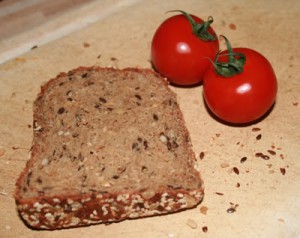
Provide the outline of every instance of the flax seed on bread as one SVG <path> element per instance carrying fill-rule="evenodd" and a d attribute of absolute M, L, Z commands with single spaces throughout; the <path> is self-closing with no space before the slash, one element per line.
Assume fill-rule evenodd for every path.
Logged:
<path fill-rule="evenodd" d="M 81 67 L 66 73 L 62 73 L 44 85 L 34 104 L 33 125 L 33 140 L 30 159 L 18 180 L 15 196 L 18 211 L 25 223 L 32 227 L 40 229 L 56 229 L 117 221 L 161 214 L 171 213 L 196 206 L 203 199 L 203 184 L 198 171 L 194 168 L 195 158 L 188 133 L 174 93 L 169 89 L 166 81 L 150 69 L 117 69 L 93 67 Z"/>

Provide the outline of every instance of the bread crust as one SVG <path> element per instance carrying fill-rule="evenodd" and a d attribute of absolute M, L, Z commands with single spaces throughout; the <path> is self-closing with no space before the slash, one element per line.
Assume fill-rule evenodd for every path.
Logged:
<path fill-rule="evenodd" d="M 171 213 L 197 206 L 202 201 L 204 194 L 204 187 L 199 172 L 195 171 L 198 177 L 198 189 L 188 190 L 181 188 L 164 188 L 153 190 L 149 189 L 126 192 L 121 192 L 112 194 L 106 193 L 99 193 L 93 192 L 85 194 L 54 195 L 50 196 L 44 195 L 27 198 L 23 198 L 21 187 L 35 161 L 35 157 L 39 146 L 36 142 L 32 147 L 30 153 L 30 157 L 23 172 L 20 175 L 16 183 L 15 198 L 18 212 L 27 225 L 33 228 L 40 229 L 56 229 L 83 226 L 99 223 L 103 223 L 120 221 L 126 219 L 136 218 Z M 47 90 L 59 81 L 61 77 L 74 74 L 82 71 L 97 71 L 106 70 L 117 71 L 120 69 L 95 67 L 80 67 L 65 73 L 61 73 L 56 77 L 50 80 L 40 88 L 41 90 L 35 102 L 35 106 L 33 118 L 38 118 L 37 105 Z M 121 72 L 129 72 L 133 71 L 143 75 L 148 74 L 152 74 L 157 77 L 163 87 L 164 87 L 176 97 L 175 93 L 170 90 L 167 86 L 168 82 L 150 69 L 125 68 Z M 184 124 L 183 114 L 178 109 L 177 113 L 183 126 L 183 134 L 189 139 L 189 133 Z M 191 148 L 185 148 L 191 159 L 191 166 L 194 167 L 195 156 Z M 34 131 L 40 129 L 34 127 Z"/>

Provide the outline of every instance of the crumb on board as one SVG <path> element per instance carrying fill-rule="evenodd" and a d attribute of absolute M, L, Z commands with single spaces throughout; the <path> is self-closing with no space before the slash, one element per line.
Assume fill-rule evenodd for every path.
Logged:
<path fill-rule="evenodd" d="M 270 174 L 274 174 L 276 172 L 273 170 L 269 170 L 268 174 L 269 173 Z"/>
<path fill-rule="evenodd" d="M 8 194 L 4 189 L 3 187 L 0 187 L 0 195 L 3 196 L 7 196 Z"/>
<path fill-rule="evenodd" d="M 2 148 L 0 148 L 0 157 L 1 157 L 5 154 L 5 150 Z"/>
<path fill-rule="evenodd" d="M 5 225 L 5 229 L 7 230 L 11 230 L 11 226 L 7 225 Z"/>
<path fill-rule="evenodd" d="M 230 29 L 232 30 L 236 30 L 237 27 L 236 26 L 234 23 L 230 23 L 229 26 Z"/>
<path fill-rule="evenodd" d="M 230 208 L 227 209 L 227 213 L 232 214 L 230 213 L 235 213 L 237 209 L 237 207 L 240 205 L 238 204 L 230 203 L 231 207 L 230 205 Z"/>
<path fill-rule="evenodd" d="M 83 47 L 86 48 L 90 47 L 90 44 L 87 42 L 83 42 Z"/>
<path fill-rule="evenodd" d="M 191 229 L 196 229 L 198 226 L 196 222 L 192 219 L 188 219 L 186 223 Z"/>
<path fill-rule="evenodd" d="M 220 164 L 221 168 L 226 168 L 230 166 L 227 162 L 223 162 Z"/>
<path fill-rule="evenodd" d="M 203 215 L 207 215 L 208 207 L 206 206 L 201 206 L 200 209 L 200 213 L 205 214 Z"/>
<path fill-rule="evenodd" d="M 168 233 L 168 238 L 176 238 L 176 234 L 172 233 Z"/>
<path fill-rule="evenodd" d="M 261 129 L 257 127 L 255 127 L 251 129 L 253 130 L 251 131 L 256 132 L 261 130 Z"/>

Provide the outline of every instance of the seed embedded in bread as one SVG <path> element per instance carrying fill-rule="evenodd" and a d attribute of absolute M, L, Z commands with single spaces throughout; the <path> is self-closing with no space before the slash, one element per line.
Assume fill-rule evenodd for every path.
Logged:
<path fill-rule="evenodd" d="M 203 184 L 198 171 L 194 169 L 195 158 L 188 133 L 174 93 L 169 89 L 166 81 L 153 71 L 144 69 L 120 69 L 92 67 L 81 67 L 66 73 L 62 73 L 44 85 L 34 104 L 33 143 L 30 160 L 17 182 L 17 187 L 15 195 L 17 206 L 21 216 L 29 226 L 42 229 L 54 229 L 88 225 L 97 223 L 118 221 L 129 218 L 135 218 L 173 212 L 196 206 L 203 198 Z"/>

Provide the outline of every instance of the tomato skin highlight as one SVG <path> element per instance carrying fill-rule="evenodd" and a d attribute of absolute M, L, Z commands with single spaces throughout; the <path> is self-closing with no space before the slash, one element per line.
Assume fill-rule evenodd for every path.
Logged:
<path fill-rule="evenodd" d="M 219 118 L 224 121 L 235 124 L 242 124 L 252 122 L 260 118 L 271 108 L 275 101 L 277 92 L 277 81 L 275 73 L 269 61 L 261 54 L 251 49 L 245 48 L 234 48 L 233 51 L 243 53 L 246 57 L 246 62 L 242 73 L 226 78 L 217 74 L 213 66 L 207 71 L 204 77 L 203 88 L 203 95 L 207 105 L 212 112 Z M 222 56 L 218 59 L 222 62 L 226 62 L 228 58 L 227 56 Z M 228 53 L 227 51 L 223 51 L 220 55 Z"/>
<path fill-rule="evenodd" d="M 191 25 L 184 15 L 175 15 L 165 20 L 157 29 L 153 37 L 151 47 L 151 60 L 154 68 L 162 75 L 167 78 L 173 84 L 186 86 L 189 85 L 193 85 L 202 82 L 205 71 L 210 67 L 211 63 L 209 59 L 213 59 L 218 51 L 219 49 L 219 43 L 218 39 L 211 41 L 206 41 L 202 40 L 193 34 Z M 191 15 L 197 23 L 202 23 L 203 20 L 195 16 Z M 216 35 L 213 29 L 210 26 L 207 31 L 213 35 Z"/>

